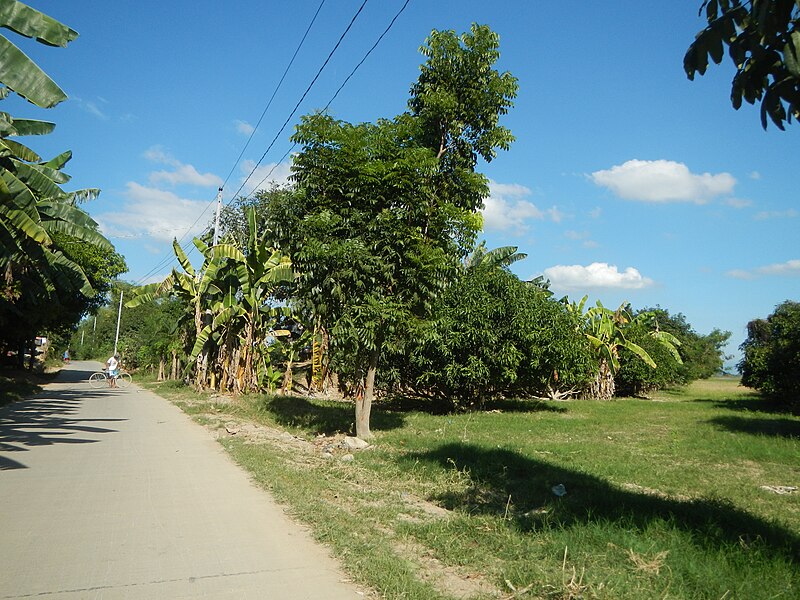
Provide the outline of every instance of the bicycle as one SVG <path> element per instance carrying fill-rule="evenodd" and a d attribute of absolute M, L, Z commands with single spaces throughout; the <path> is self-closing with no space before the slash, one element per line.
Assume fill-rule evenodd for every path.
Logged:
<path fill-rule="evenodd" d="M 92 388 L 97 389 L 105 386 L 109 386 L 109 377 L 106 369 L 93 373 L 89 378 L 89 383 Z M 124 388 L 128 387 L 132 382 L 132 378 L 130 374 L 126 372 L 120 372 L 116 379 L 117 386 Z"/>

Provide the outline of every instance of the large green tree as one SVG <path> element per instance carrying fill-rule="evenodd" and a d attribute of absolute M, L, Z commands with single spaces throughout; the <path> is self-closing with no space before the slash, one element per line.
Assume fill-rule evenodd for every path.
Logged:
<path fill-rule="evenodd" d="M 704 0 L 699 12 L 704 13 L 708 26 L 699 32 L 684 57 L 684 68 L 690 80 L 697 74 L 704 75 L 710 59 L 718 64 L 723 60 L 725 46 L 736 69 L 731 88 L 731 101 L 734 108 L 739 109 L 744 101 L 754 104 L 760 100 L 762 125 L 766 130 L 768 118 L 780 129 L 784 130 L 785 124 L 800 117 L 800 4 L 795 0 Z"/>
<path fill-rule="evenodd" d="M 382 350 L 388 343 L 397 347 L 430 312 L 433 300 L 457 274 L 461 260 L 472 246 L 480 226 L 479 210 L 488 192 L 488 181 L 476 171 L 478 159 L 492 160 L 497 150 L 508 148 L 513 138 L 508 130 L 498 124 L 500 117 L 509 109 L 517 90 L 517 82 L 509 73 L 500 73 L 493 67 L 499 56 L 499 38 L 488 27 L 475 25 L 460 37 L 452 31 L 433 31 L 421 51 L 426 57 L 418 81 L 412 86 L 409 111 L 393 119 L 353 125 L 320 113 L 304 117 L 292 139 L 302 147 L 293 162 L 293 179 L 298 192 L 289 199 L 275 203 L 270 225 L 283 249 L 288 251 L 299 273 L 298 295 L 311 305 L 323 329 L 330 332 L 340 380 L 347 384 L 356 399 L 356 434 L 370 438 L 370 414 L 376 374 Z"/>
<path fill-rule="evenodd" d="M 716 329 L 705 335 L 698 334 L 692 327 L 682 313 L 672 314 L 667 310 L 660 307 L 637 310 L 635 315 L 646 314 L 650 317 L 645 323 L 648 327 L 639 326 L 629 331 L 628 338 L 646 351 L 656 364 L 656 368 L 651 367 L 638 358 L 635 354 L 623 349 L 620 353 L 620 368 L 615 377 L 617 395 L 637 396 L 644 395 L 651 391 L 673 386 L 681 386 L 698 379 L 703 379 L 722 372 L 725 357 L 724 348 L 731 334 L 727 332 Z M 654 323 L 660 331 L 668 332 L 681 342 L 678 351 L 682 361 L 678 362 L 668 349 L 650 335 L 649 329 Z"/>
<path fill-rule="evenodd" d="M 797 403 L 800 396 L 800 303 L 787 300 L 781 304 L 765 319 L 756 319 L 747 324 L 748 337 L 741 346 L 744 355 L 739 365 L 742 376 L 742 384 L 751 387 L 789 403 Z"/>
<path fill-rule="evenodd" d="M 657 364 L 647 350 L 633 340 L 636 335 L 646 335 L 669 353 L 676 362 L 682 362 L 678 349 L 681 343 L 674 335 L 659 328 L 657 320 L 652 312 L 642 312 L 634 315 L 628 303 L 623 303 L 615 310 L 604 307 L 599 300 L 584 313 L 582 310 L 588 297 L 584 296 L 579 303 L 564 302 L 571 312 L 582 317 L 582 330 L 595 353 L 597 364 L 596 377 L 588 389 L 587 395 L 592 398 L 608 401 L 614 397 L 616 389 L 615 376 L 621 367 L 620 356 L 623 351 L 641 360 L 650 368 L 655 369 Z"/>

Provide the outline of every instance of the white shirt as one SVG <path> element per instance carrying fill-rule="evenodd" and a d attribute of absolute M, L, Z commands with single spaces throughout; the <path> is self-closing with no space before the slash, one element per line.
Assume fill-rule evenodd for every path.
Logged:
<path fill-rule="evenodd" d="M 109 370 L 116 370 L 118 367 L 118 362 L 116 358 L 112 356 L 107 362 L 107 363 Z"/>

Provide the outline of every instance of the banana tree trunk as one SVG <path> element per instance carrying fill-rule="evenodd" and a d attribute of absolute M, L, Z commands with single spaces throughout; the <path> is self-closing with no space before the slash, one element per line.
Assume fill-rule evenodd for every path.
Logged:
<path fill-rule="evenodd" d="M 614 373 L 604 357 L 600 362 L 599 370 L 591 387 L 591 395 L 593 399 L 604 400 L 610 400 L 613 398 L 615 391 Z"/>

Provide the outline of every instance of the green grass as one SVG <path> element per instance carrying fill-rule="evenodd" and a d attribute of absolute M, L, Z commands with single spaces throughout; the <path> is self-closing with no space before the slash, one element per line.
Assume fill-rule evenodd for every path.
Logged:
<path fill-rule="evenodd" d="M 437 416 L 421 412 L 401 412 L 379 407 L 373 410 L 374 445 L 350 462 L 322 458 L 318 436 L 350 431 L 353 419 L 351 405 L 298 398 L 252 396 L 223 403 L 173 387 L 160 393 L 182 395 L 175 402 L 210 427 L 248 422 L 285 429 L 306 442 L 299 446 L 278 436 L 243 439 L 241 434 L 222 436 L 222 443 L 244 467 L 331 547 L 355 579 L 372 587 L 383 597 L 416 599 L 461 598 L 793 598 L 800 595 L 800 493 L 778 495 L 760 486 L 800 486 L 800 417 L 779 412 L 728 377 L 695 383 L 686 390 L 661 393 L 653 400 L 542 402 L 507 402 L 492 412 Z M 568 493 L 559 499 L 551 488 L 563 483 Z"/>

